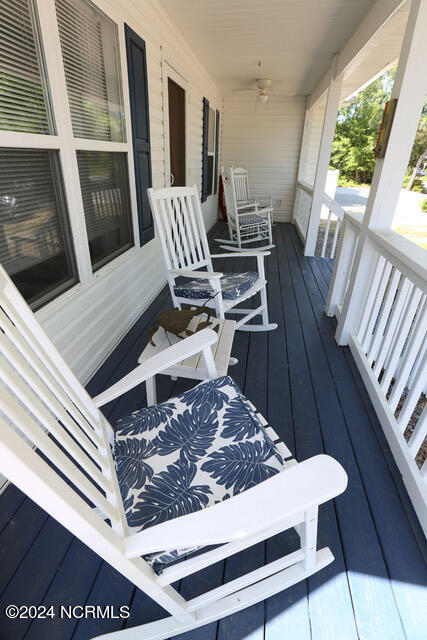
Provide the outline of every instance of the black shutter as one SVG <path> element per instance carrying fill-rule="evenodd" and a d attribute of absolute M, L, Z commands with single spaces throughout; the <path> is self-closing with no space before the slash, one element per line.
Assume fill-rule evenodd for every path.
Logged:
<path fill-rule="evenodd" d="M 154 229 L 152 216 L 147 194 L 147 189 L 152 186 L 150 136 L 148 92 L 147 79 L 146 50 L 145 42 L 125 23 L 125 32 L 126 44 L 132 130 L 132 136 L 139 224 L 140 242 L 141 247 L 154 237 Z"/>
<path fill-rule="evenodd" d="M 215 153 L 214 176 L 214 194 L 218 193 L 217 192 L 218 186 L 218 164 L 219 142 L 219 134 L 220 114 L 218 110 L 216 110 L 216 114 L 215 137 Z"/>
<path fill-rule="evenodd" d="M 202 185 L 201 202 L 206 201 L 209 188 L 208 181 L 209 183 L 208 158 L 208 144 L 209 122 L 209 101 L 205 98 L 203 98 L 203 125 L 202 148 Z"/>

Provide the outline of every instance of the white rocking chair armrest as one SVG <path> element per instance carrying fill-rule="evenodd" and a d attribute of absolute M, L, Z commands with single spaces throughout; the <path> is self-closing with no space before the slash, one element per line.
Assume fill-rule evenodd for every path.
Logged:
<path fill-rule="evenodd" d="M 128 374 L 100 394 L 93 398 L 93 402 L 99 407 L 116 398 L 122 395 L 136 386 L 150 378 L 187 358 L 204 351 L 216 342 L 218 337 L 216 332 L 207 328 L 192 335 L 154 355 L 139 365 Z"/>
<path fill-rule="evenodd" d="M 256 200 L 248 200 L 250 201 L 240 202 L 242 203 L 237 203 L 237 210 L 250 208 L 251 207 L 257 207 L 261 203 Z"/>
<path fill-rule="evenodd" d="M 180 269 L 175 269 L 173 270 L 169 270 L 169 273 L 174 276 L 178 276 L 190 278 L 211 279 L 219 279 L 223 276 L 223 272 L 212 272 L 192 270 Z"/>
<path fill-rule="evenodd" d="M 255 251 L 246 251 L 243 253 L 237 253 L 215 254 L 210 254 L 210 258 L 220 258 L 249 257 L 264 257 L 269 255 L 272 253 L 269 251 L 259 251 L 253 250 Z"/>
<path fill-rule="evenodd" d="M 273 211 L 273 207 L 268 206 L 265 206 L 253 213 L 260 214 L 270 213 Z"/>
<path fill-rule="evenodd" d="M 304 512 L 335 497 L 343 492 L 347 485 L 347 474 L 339 463 L 329 456 L 322 454 L 295 465 L 236 496 L 207 508 L 154 526 L 125 538 L 124 543 L 126 557 L 133 558 L 148 553 L 171 549 L 220 544 L 235 541 L 257 534 L 281 522 L 301 515 L 301 522 L 304 518 Z"/>

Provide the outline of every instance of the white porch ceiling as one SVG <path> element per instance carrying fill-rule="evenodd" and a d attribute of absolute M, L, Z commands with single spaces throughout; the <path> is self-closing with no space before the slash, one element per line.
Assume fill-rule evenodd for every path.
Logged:
<path fill-rule="evenodd" d="M 275 91 L 303 95 L 310 94 L 331 63 L 334 54 L 340 50 L 374 4 L 374 0 L 161 0 L 162 4 L 222 91 L 253 86 L 253 81 L 260 76 L 272 77 Z M 257 66 L 259 59 L 262 63 L 261 69 Z"/>
<path fill-rule="evenodd" d="M 410 7 L 410 0 L 406 0 L 402 5 L 373 38 L 369 44 L 354 61 L 349 67 L 344 74 L 342 89 L 341 94 L 341 99 L 345 99 L 350 95 L 357 91 L 381 72 L 384 71 L 397 61 L 399 56 Z"/>

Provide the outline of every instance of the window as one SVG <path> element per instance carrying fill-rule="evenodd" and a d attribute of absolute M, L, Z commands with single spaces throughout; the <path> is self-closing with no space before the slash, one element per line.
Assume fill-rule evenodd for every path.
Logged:
<path fill-rule="evenodd" d="M 0 149 L 0 260 L 32 308 L 39 308 L 78 282 L 84 285 L 90 282 L 94 272 L 134 245 L 128 174 L 128 156 L 133 147 L 126 139 L 117 25 L 88 0 L 4 0 L 0 0 L 0 130 L 2 138 Z M 64 82 L 48 83 L 48 76 L 55 77 L 63 72 Z M 52 20 L 56 15 L 59 39 L 48 33 L 56 28 Z M 79 235 L 73 243 L 72 232 Z M 40 7 L 40 20 L 36 8 Z"/>
<path fill-rule="evenodd" d="M 214 189 L 214 171 L 215 149 L 215 113 L 213 109 L 209 107 L 208 132 L 208 187 L 207 194 L 208 196 L 212 194 Z"/>
<path fill-rule="evenodd" d="M 219 124 L 219 112 L 211 108 L 207 99 L 203 97 L 203 112 L 202 159 L 202 188 L 201 201 L 203 202 L 212 194 L 217 192 L 218 160 Z"/>
<path fill-rule="evenodd" d="M 133 244 L 128 187 L 128 180 L 126 158 L 126 154 L 105 152 L 78 151 L 77 155 L 80 180 L 92 267 L 96 270 L 127 249 Z"/>
<path fill-rule="evenodd" d="M 54 133 L 54 126 L 51 113 L 41 51 L 40 41 L 34 8 L 31 0 L 1 0 L 0 7 L 0 129 L 3 130 L 41 134 L 49 134 Z"/>
<path fill-rule="evenodd" d="M 74 137 L 111 141 L 125 141 L 123 102 L 117 52 L 118 48 L 117 26 L 91 3 L 86 0 L 56 0 L 58 23 Z"/>
<path fill-rule="evenodd" d="M 0 261 L 22 294 L 33 307 L 37 308 L 73 285 L 77 281 L 71 240 L 58 156 L 56 151 L 32 149 L 11 149 L 1 148 L 0 153 Z"/>

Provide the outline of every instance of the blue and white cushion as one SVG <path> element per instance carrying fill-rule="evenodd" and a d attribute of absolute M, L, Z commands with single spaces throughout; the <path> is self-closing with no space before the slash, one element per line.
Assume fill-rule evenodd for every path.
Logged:
<path fill-rule="evenodd" d="M 226 376 L 205 382 L 167 402 L 140 410 L 118 421 L 115 439 L 114 456 L 128 524 L 133 533 L 163 522 L 213 505 L 256 485 L 283 470 L 283 461 L 276 447 L 266 433 L 253 409 L 230 377 Z M 149 554 L 144 557 L 158 574 L 168 565 L 197 550 L 193 548 Z"/>
<path fill-rule="evenodd" d="M 234 273 L 224 273 L 220 280 L 222 295 L 223 299 L 227 299 L 232 300 L 237 298 L 244 294 L 250 287 L 252 287 L 259 278 L 258 272 L 252 272 Z M 204 279 L 197 279 L 177 284 L 174 288 L 174 292 L 176 296 L 188 299 L 204 299 L 206 300 L 214 295 L 214 291 L 210 287 L 209 282 Z"/>

